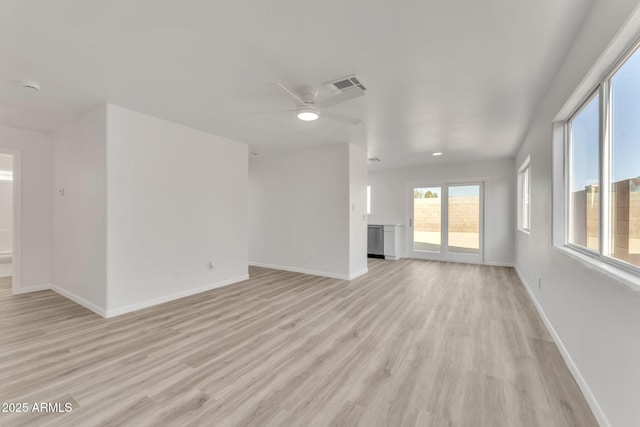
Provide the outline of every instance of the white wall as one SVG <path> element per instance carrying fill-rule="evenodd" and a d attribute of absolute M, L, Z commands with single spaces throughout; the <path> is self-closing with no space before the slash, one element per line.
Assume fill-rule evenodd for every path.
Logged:
<path fill-rule="evenodd" d="M 536 115 L 529 132 L 517 155 L 515 167 L 531 154 L 532 190 L 532 226 L 530 235 L 518 232 L 516 238 L 516 266 L 555 331 L 577 371 L 578 379 L 602 425 L 617 426 L 640 426 L 640 406 L 638 402 L 640 389 L 640 292 L 634 291 L 620 282 L 552 248 L 551 224 L 552 210 L 552 186 L 551 122 L 639 3 L 634 0 L 596 0 L 592 10 Z M 541 289 L 536 285 L 541 277 Z M 514 168 L 512 179 L 517 175 Z"/>
<path fill-rule="evenodd" d="M 3 253 L 11 253 L 13 246 L 13 193 L 13 182 L 9 181 L 0 181 L 0 258 Z M 5 154 L 0 154 L 0 170 L 11 171 L 13 170 L 13 156 Z"/>
<path fill-rule="evenodd" d="M 75 120 L 53 133 L 53 172 L 52 176 L 53 210 L 52 256 L 53 260 L 53 286 L 55 290 L 101 313 L 106 309 L 106 158 L 106 108 L 102 106 Z"/>
<path fill-rule="evenodd" d="M 108 173 L 108 314 L 112 315 L 193 293 L 246 278 L 248 262 L 248 156 L 247 145 L 112 105 L 108 105 L 107 133 Z M 217 266 L 212 269 L 207 265 L 211 260 Z"/>
<path fill-rule="evenodd" d="M 367 264 L 367 211 L 366 207 L 367 167 L 367 149 L 353 144 L 349 144 L 349 175 L 350 197 L 350 227 L 349 225 L 350 240 L 349 244 L 350 248 L 350 276 L 353 277 L 368 271 Z"/>
<path fill-rule="evenodd" d="M 0 125 L 0 150 L 11 150 L 20 153 L 20 171 L 13 171 L 20 174 L 22 188 L 21 195 L 14 194 L 14 198 L 21 197 L 22 216 L 20 225 L 22 234 L 20 287 L 19 291 L 23 292 L 48 286 L 51 282 L 51 260 L 50 256 L 51 228 L 51 216 L 50 193 L 51 160 L 50 137 L 45 134 Z M 14 247 L 14 256 L 18 250 Z"/>
<path fill-rule="evenodd" d="M 0 154 L 0 170 L 13 170 L 13 156 L 9 154 Z"/>
<path fill-rule="evenodd" d="M 350 276 L 349 248 L 350 234 L 349 208 L 350 200 L 349 169 L 349 146 L 345 144 L 336 144 L 277 154 L 255 156 L 250 161 L 249 174 L 250 190 L 250 263 L 346 279 Z"/>
<path fill-rule="evenodd" d="M 514 261 L 515 193 L 515 182 L 513 178 L 513 159 L 432 165 L 421 167 L 383 170 L 374 172 L 370 171 L 368 177 L 368 183 L 371 187 L 371 212 L 368 223 L 373 224 L 404 224 L 406 230 L 409 215 L 408 183 L 437 183 L 461 180 L 484 180 L 485 208 L 484 262 L 488 264 L 503 265 L 512 265 Z M 403 235 L 403 246 L 406 252 L 406 240 Z"/>

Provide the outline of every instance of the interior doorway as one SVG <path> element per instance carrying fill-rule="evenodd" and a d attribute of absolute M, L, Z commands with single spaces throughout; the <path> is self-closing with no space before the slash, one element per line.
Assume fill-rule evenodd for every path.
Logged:
<path fill-rule="evenodd" d="M 21 234 L 21 203 L 22 197 L 21 188 L 21 151 L 0 148 L 0 288 L 15 294 L 22 293 L 21 249 L 22 245 Z"/>
<path fill-rule="evenodd" d="M 0 288 L 11 287 L 11 279 L 13 275 L 13 256 L 14 248 L 13 239 L 14 220 L 13 216 L 14 212 L 14 176 L 13 155 L 0 152 Z"/>
<path fill-rule="evenodd" d="M 483 263 L 484 220 L 483 216 L 484 208 L 484 186 L 482 182 L 466 182 L 451 184 L 418 184 L 410 186 L 410 215 L 408 233 L 408 253 L 410 257 L 415 258 L 474 263 Z"/>

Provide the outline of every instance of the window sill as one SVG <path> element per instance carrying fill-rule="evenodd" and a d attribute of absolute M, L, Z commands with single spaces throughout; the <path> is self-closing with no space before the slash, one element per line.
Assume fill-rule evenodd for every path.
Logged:
<path fill-rule="evenodd" d="M 610 278 L 622 284 L 629 289 L 635 292 L 640 292 L 640 276 L 625 269 L 593 257 L 567 246 L 560 246 L 552 245 L 554 250 L 582 263 L 586 265 L 586 267 L 597 271 L 603 273 Z"/>

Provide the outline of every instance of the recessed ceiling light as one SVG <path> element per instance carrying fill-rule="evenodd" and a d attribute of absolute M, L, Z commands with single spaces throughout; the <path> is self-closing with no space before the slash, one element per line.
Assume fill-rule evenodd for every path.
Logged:
<path fill-rule="evenodd" d="M 253 151 L 250 153 L 254 156 L 257 156 L 259 153 L 258 152 L 254 150 L 255 151 Z"/>
<path fill-rule="evenodd" d="M 432 153 L 432 156 L 440 156 L 444 153 L 440 152 L 436 152 Z"/>
<path fill-rule="evenodd" d="M 313 121 L 317 119 L 318 119 L 319 115 L 318 110 L 314 108 L 307 108 L 306 107 L 298 109 L 297 113 L 297 117 L 301 120 L 306 121 Z"/>
<path fill-rule="evenodd" d="M 368 160 L 368 162 L 380 162 L 381 160 L 377 157 L 370 157 L 366 160 Z"/>
<path fill-rule="evenodd" d="M 37 82 L 29 81 L 24 81 L 26 82 L 22 82 L 21 85 L 23 88 L 32 90 L 39 91 L 40 90 L 40 86 Z"/>

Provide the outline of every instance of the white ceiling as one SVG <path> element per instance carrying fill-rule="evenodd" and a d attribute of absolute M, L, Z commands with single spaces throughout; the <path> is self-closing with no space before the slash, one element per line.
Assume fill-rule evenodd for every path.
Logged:
<path fill-rule="evenodd" d="M 244 1 L 238 0 L 69 0 L 49 1 L 2 0 L 0 19 L 0 123 L 34 130 L 49 131 L 105 101 L 248 143 L 253 151 L 264 152 L 314 144 L 353 142 L 367 143 L 369 154 L 383 160 L 372 169 L 418 164 L 513 156 L 556 71 L 587 14 L 593 0 L 327 0 L 323 1 L 297 0 Z M 368 86 L 367 95 L 331 109 L 363 119 L 363 123 L 355 127 L 320 118 L 312 123 L 301 122 L 291 113 L 257 115 L 249 113 L 292 108 L 292 104 L 267 82 L 276 81 L 293 88 L 307 85 L 320 88 L 320 98 L 331 95 L 321 84 L 356 72 Z M 20 88 L 21 80 L 35 80 L 43 87 L 39 93 Z M 442 158 L 431 157 L 432 151 L 444 151 Z"/>

